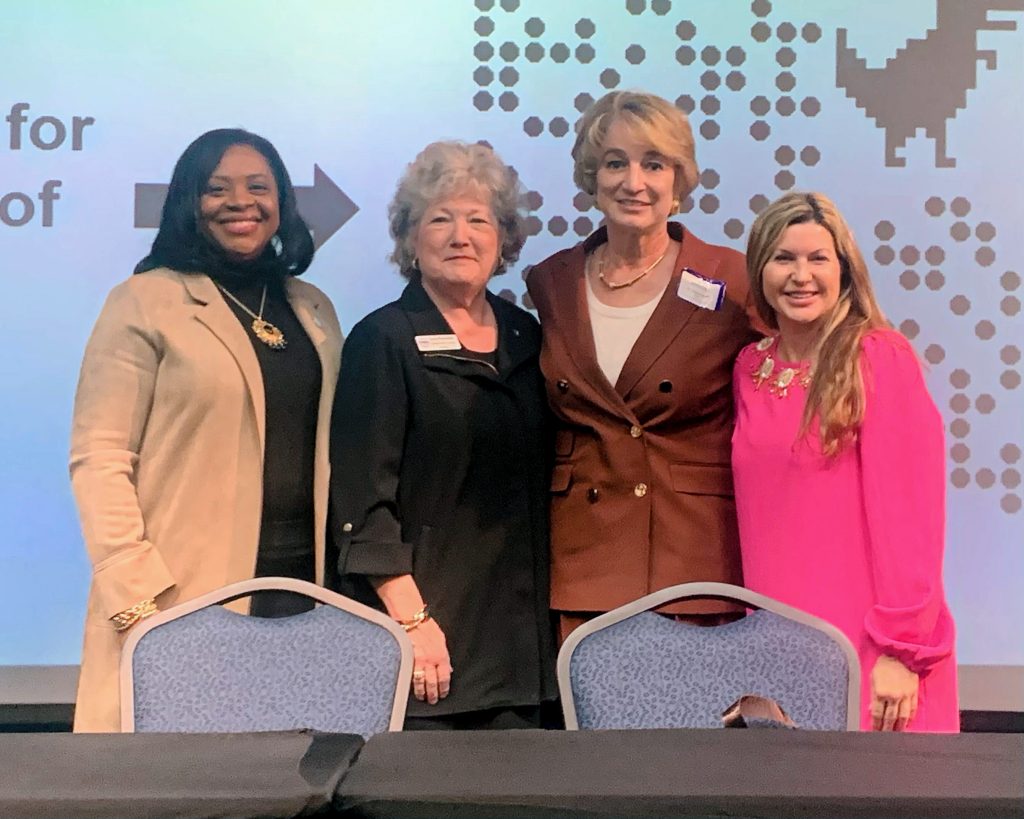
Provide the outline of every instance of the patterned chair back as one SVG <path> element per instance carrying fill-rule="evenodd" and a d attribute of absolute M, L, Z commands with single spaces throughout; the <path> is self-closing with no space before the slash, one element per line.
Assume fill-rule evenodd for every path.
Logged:
<path fill-rule="evenodd" d="M 234 584 L 150 617 L 132 629 L 124 647 L 121 666 L 122 730 L 128 732 L 243 732 L 303 729 L 368 736 L 402 727 L 412 671 L 412 646 L 405 632 L 386 615 L 310 583 L 287 578 L 258 578 Z M 312 610 L 283 618 L 248 617 L 218 605 L 263 590 L 281 590 L 304 594 L 323 603 Z"/>
<path fill-rule="evenodd" d="M 572 631 L 558 654 L 558 681 L 568 729 L 703 728 L 722 727 L 721 713 L 744 693 L 774 699 L 800 728 L 827 730 L 856 730 L 859 724 L 860 666 L 853 646 L 839 630 L 824 621 L 743 588 L 721 583 L 688 583 L 661 590 L 594 619 Z M 756 610 L 735 622 L 713 627 L 702 627 L 674 620 L 650 611 L 675 600 L 694 597 L 712 597 L 733 600 Z"/>

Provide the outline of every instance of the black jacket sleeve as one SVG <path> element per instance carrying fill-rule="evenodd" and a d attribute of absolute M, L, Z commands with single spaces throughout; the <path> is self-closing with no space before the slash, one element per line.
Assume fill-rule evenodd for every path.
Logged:
<path fill-rule="evenodd" d="M 401 511 L 398 507 L 398 491 L 408 413 L 408 395 L 403 357 L 398 341 L 368 317 L 354 327 L 345 345 L 331 423 L 331 500 L 333 536 L 339 548 L 339 574 L 391 576 L 412 572 L 412 545 L 402 541 Z"/>

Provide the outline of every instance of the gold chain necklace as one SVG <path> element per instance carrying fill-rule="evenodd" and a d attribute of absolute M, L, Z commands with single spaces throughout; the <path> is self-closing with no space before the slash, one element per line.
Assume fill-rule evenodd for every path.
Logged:
<path fill-rule="evenodd" d="M 640 281 L 664 259 L 668 252 L 667 248 L 655 261 L 630 280 L 623 282 L 612 282 L 606 279 L 604 272 L 605 262 L 605 254 L 603 251 L 601 257 L 598 261 L 598 278 L 605 286 L 612 290 L 616 290 L 629 287 Z"/>
<path fill-rule="evenodd" d="M 275 325 L 263 319 L 263 314 L 267 292 L 267 284 L 264 285 L 258 314 L 251 310 L 224 287 L 220 283 L 216 283 L 218 288 L 253 319 L 251 326 L 252 331 L 259 340 L 274 350 L 282 350 L 286 348 L 287 342 L 282 331 Z"/>
<path fill-rule="evenodd" d="M 804 362 L 798 367 L 786 367 L 775 373 L 776 362 L 773 356 L 773 347 L 778 343 L 778 337 L 765 337 L 757 344 L 755 349 L 764 354 L 751 370 L 756 391 L 767 381 L 769 393 L 781 398 L 786 397 L 789 388 L 794 382 L 805 388 L 810 385 L 812 374 L 809 362 Z"/>

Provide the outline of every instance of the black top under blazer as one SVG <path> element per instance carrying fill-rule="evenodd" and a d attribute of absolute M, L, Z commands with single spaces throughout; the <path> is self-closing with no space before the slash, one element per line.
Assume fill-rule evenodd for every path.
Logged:
<path fill-rule="evenodd" d="M 450 695 L 435 706 L 409 699 L 409 716 L 439 716 L 504 706 L 532 705 L 555 697 L 553 634 L 549 616 L 548 515 L 551 440 L 544 388 L 539 366 L 540 329 L 531 314 L 487 292 L 499 328 L 495 367 L 462 351 L 420 352 L 415 337 L 453 332 L 418 280 L 412 280 L 398 300 L 379 309 L 356 324 L 346 342 L 331 428 L 331 530 L 339 551 L 339 589 L 366 601 L 368 576 L 391 576 L 411 573 L 446 638 L 454 670 Z"/>

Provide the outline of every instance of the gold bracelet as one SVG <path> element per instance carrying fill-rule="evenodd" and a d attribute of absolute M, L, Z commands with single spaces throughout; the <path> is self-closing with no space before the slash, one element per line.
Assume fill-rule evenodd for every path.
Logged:
<path fill-rule="evenodd" d="M 409 619 L 405 620 L 395 618 L 399 625 L 407 632 L 413 630 L 421 625 L 425 622 L 430 619 L 429 606 L 425 603 L 424 606 Z"/>
<path fill-rule="evenodd" d="M 152 597 L 116 614 L 110 618 L 117 632 L 121 632 L 129 628 L 137 622 L 154 614 L 157 610 L 156 602 Z"/>

